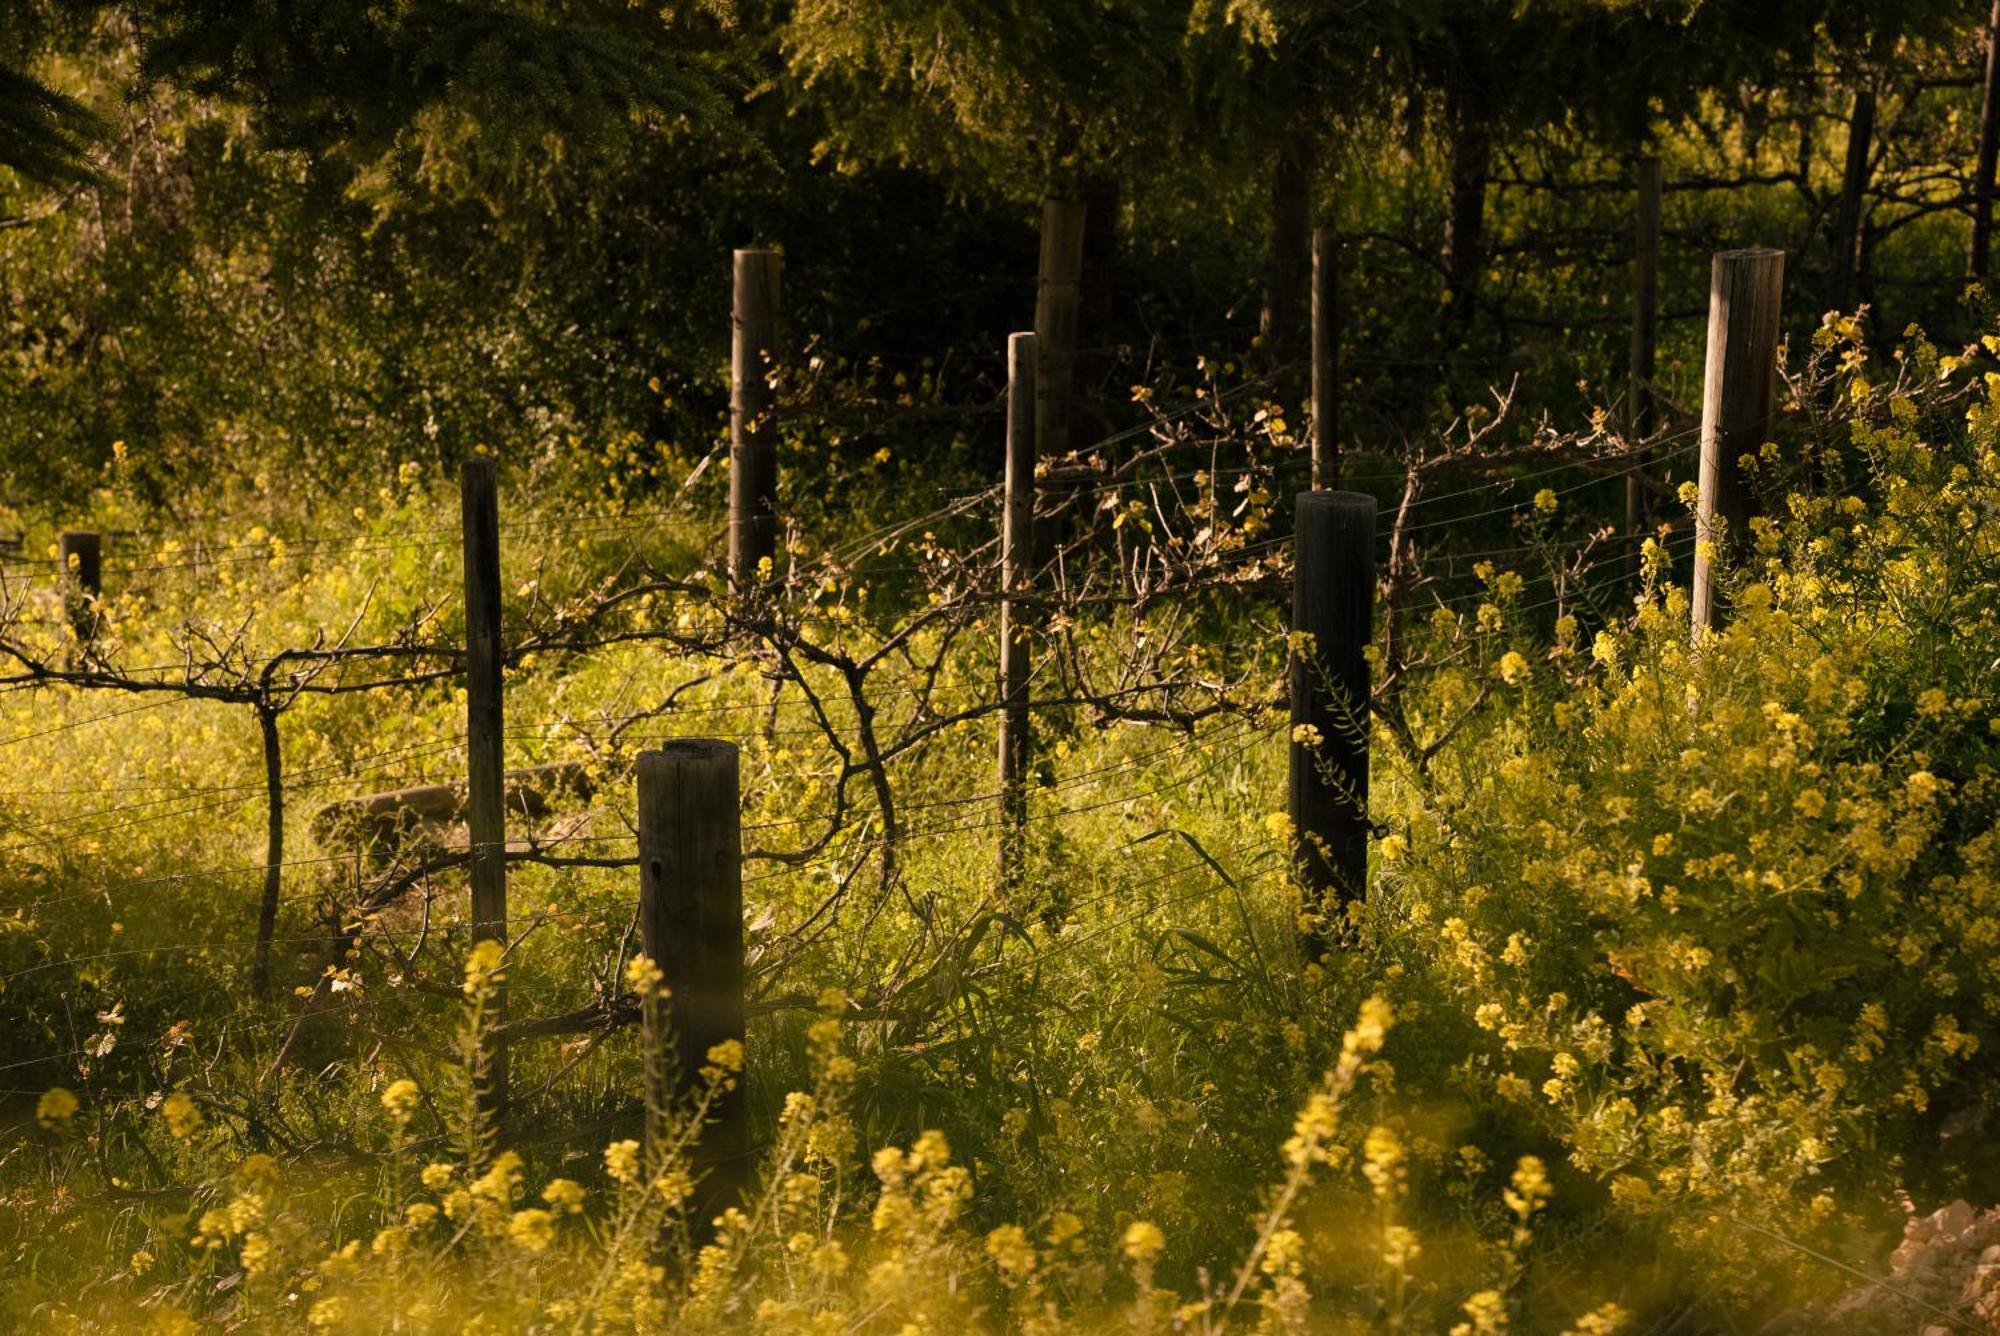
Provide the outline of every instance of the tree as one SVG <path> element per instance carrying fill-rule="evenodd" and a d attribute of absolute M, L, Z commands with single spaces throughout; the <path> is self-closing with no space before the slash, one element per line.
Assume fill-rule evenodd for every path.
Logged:
<path fill-rule="evenodd" d="M 105 130 L 103 122 L 77 99 L 54 89 L 31 74 L 32 63 L 52 41 L 51 16 L 34 0 L 24 0 L 0 10 L 0 166 L 35 184 L 46 186 L 66 185 L 90 179 L 94 175 L 90 154 Z"/>

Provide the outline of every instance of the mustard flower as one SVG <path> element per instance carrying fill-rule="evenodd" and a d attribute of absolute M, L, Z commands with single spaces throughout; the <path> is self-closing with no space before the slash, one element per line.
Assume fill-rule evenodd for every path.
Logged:
<path fill-rule="evenodd" d="M 1122 1251 L 1127 1258 L 1138 1265 L 1150 1265 L 1163 1254 L 1166 1244 L 1166 1239 L 1162 1231 L 1155 1225 L 1146 1221 L 1135 1221 L 1125 1230 L 1122 1241 Z"/>
<path fill-rule="evenodd" d="M 531 1208 L 514 1212 L 508 1223 L 508 1235 L 513 1242 L 529 1251 L 538 1253 L 548 1250 L 555 1238 L 554 1217 L 547 1209 Z"/>
<path fill-rule="evenodd" d="M 421 1093 L 415 1082 L 406 1077 L 395 1081 L 385 1088 L 380 1098 L 383 1107 L 398 1126 L 406 1123 L 414 1113 L 421 1101 Z"/>
<path fill-rule="evenodd" d="M 80 1103 L 76 1095 L 64 1087 L 54 1087 L 42 1093 L 36 1104 L 36 1119 L 43 1128 L 54 1128 L 68 1122 L 80 1108 Z"/>
<path fill-rule="evenodd" d="M 629 1183 L 636 1181 L 639 1166 L 640 1146 L 636 1140 L 624 1139 L 610 1144 L 604 1151 L 604 1160 L 606 1171 L 616 1182 Z"/>
<path fill-rule="evenodd" d="M 641 954 L 629 961 L 624 971 L 627 987 L 642 998 L 665 997 L 666 991 L 661 987 L 664 977 L 663 970 L 648 956 Z"/>
<path fill-rule="evenodd" d="M 1010 1284 L 1024 1279 L 1032 1273 L 1036 1265 L 1036 1251 L 1020 1225 L 1008 1224 L 997 1227 L 987 1234 L 984 1246 L 987 1255 Z"/>
<path fill-rule="evenodd" d="M 567 1178 L 557 1178 L 552 1180 L 543 1188 L 542 1199 L 552 1208 L 559 1213 L 574 1214 L 581 1211 L 586 1192 L 581 1185 Z"/>
<path fill-rule="evenodd" d="M 193 1099 L 183 1092 L 176 1092 L 166 1098 L 161 1107 L 162 1114 L 172 1135 L 182 1139 L 190 1138 L 203 1124 L 203 1115 Z"/>

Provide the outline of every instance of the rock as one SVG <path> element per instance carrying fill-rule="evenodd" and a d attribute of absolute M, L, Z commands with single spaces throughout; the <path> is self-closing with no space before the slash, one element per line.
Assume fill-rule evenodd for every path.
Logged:
<path fill-rule="evenodd" d="M 1968 1231 L 1976 1221 L 1977 1213 L 1969 1203 L 1961 1198 L 1933 1214 L 1930 1219 L 1937 1233 L 1947 1237 L 1954 1238 Z"/>

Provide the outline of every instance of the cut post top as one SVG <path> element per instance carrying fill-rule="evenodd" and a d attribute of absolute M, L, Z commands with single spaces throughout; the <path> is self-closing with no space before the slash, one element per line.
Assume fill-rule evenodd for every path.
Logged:
<path fill-rule="evenodd" d="M 1364 512 L 1372 519 L 1379 506 L 1373 495 L 1351 491 L 1318 489 L 1300 491 L 1295 498 L 1301 515 L 1309 511 L 1348 514 Z"/>
<path fill-rule="evenodd" d="M 712 764 L 737 762 L 739 747 L 734 741 L 708 738 L 678 738 L 665 740 L 656 748 L 642 751 L 638 758 L 639 773 L 682 764 Z"/>

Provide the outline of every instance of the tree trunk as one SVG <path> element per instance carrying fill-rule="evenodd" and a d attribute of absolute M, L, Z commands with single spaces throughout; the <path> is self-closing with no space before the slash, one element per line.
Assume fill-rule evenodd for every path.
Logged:
<path fill-rule="evenodd" d="M 1992 201 L 1996 169 L 1996 157 L 2000 157 L 2000 0 L 1994 0 L 1987 35 L 1985 78 L 1977 159 L 1975 166 L 1973 220 L 1969 262 L 1970 278 L 1984 281 L 1990 262 Z"/>
<path fill-rule="evenodd" d="M 1857 247 L 1863 200 L 1868 184 L 1876 111 L 1876 96 L 1872 88 L 1864 87 L 1855 91 L 1841 188 L 1836 211 L 1826 294 L 1827 308 L 1845 311 L 1852 300 L 1856 276 Z"/>
<path fill-rule="evenodd" d="M 1450 139 L 1449 190 L 1444 249 L 1449 343 L 1461 342 L 1473 311 L 1478 282 L 1485 265 L 1484 211 L 1491 156 L 1490 128 L 1461 98 L 1453 98 L 1447 112 Z"/>
<path fill-rule="evenodd" d="M 1259 323 L 1268 366 L 1277 374 L 1279 399 L 1288 402 L 1295 399 L 1299 378 L 1296 371 L 1299 332 L 1310 265 L 1311 172 L 1307 154 L 1298 136 L 1289 134 L 1281 139 L 1274 165 L 1271 187 L 1271 213 L 1266 267 L 1265 300 Z"/>
<path fill-rule="evenodd" d="M 1080 280 L 1074 393 L 1077 409 L 1109 434 L 1112 425 L 1106 415 L 1105 381 L 1114 363 L 1113 298 L 1118 251 L 1121 187 L 1117 176 L 1093 170 L 1083 175 L 1081 189 L 1084 213 L 1082 268 Z"/>
<path fill-rule="evenodd" d="M 267 836 L 263 884 L 253 965 L 253 989 L 260 997 L 268 992 L 271 975 L 271 957 L 282 886 L 284 859 L 285 796 L 278 712 L 266 696 L 257 706 L 265 769 L 267 809 Z"/>

